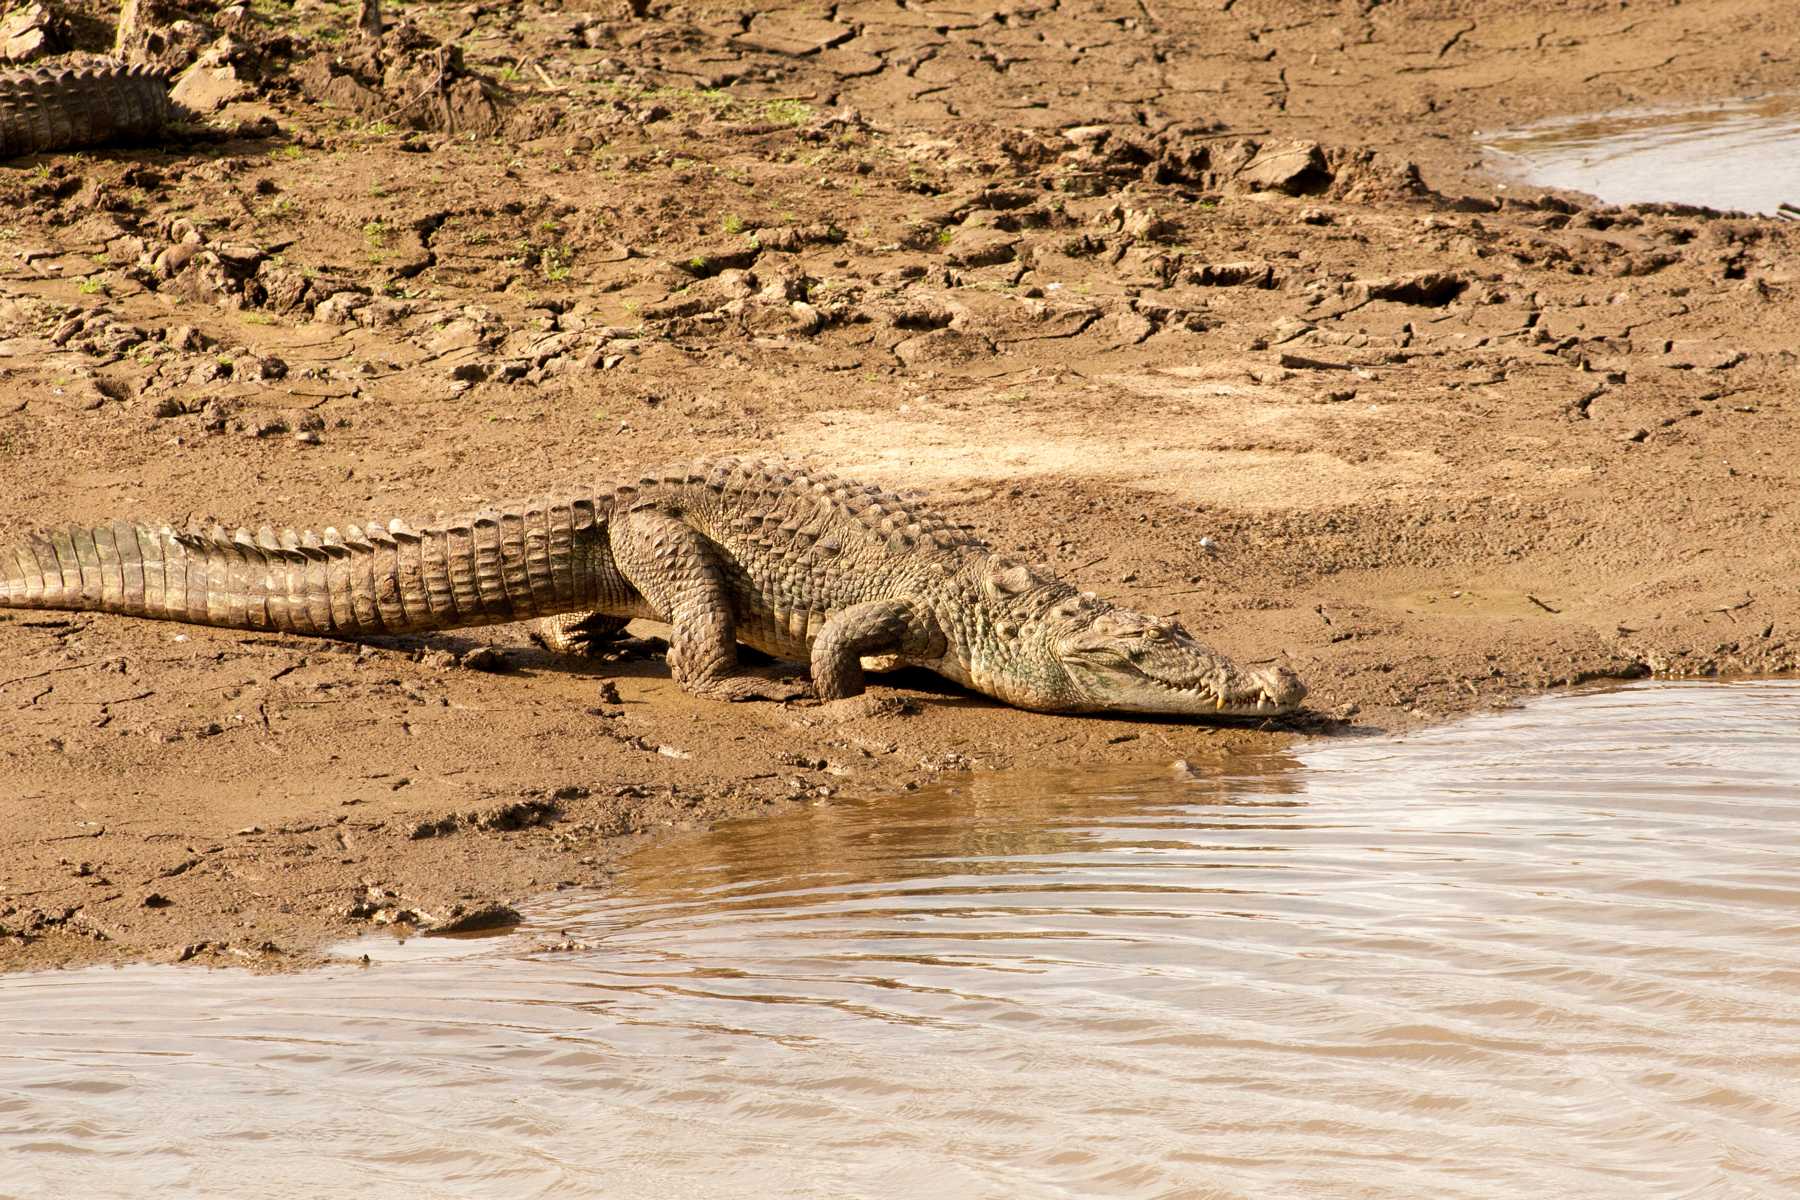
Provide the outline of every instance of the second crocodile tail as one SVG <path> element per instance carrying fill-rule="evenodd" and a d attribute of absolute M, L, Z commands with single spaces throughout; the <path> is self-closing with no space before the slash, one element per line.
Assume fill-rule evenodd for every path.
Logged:
<path fill-rule="evenodd" d="M 138 65 L 104 64 L 91 67 L 0 72 L 0 160 L 20 155 L 151 139 L 175 116 L 166 78 L 158 68 Z"/>

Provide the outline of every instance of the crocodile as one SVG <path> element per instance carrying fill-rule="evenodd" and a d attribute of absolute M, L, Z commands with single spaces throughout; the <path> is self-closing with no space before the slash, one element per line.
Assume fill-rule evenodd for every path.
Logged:
<path fill-rule="evenodd" d="M 1243 668 L 1204 648 L 1176 621 L 1119 607 L 1058 578 L 1047 569 L 1008 557 L 917 500 L 800 465 L 724 458 L 698 460 L 602 486 L 574 487 L 454 518 L 381 521 L 306 532 L 113 523 L 38 534 L 0 550 L 0 607 L 90 610 L 241 629 L 336 637 L 407 634 L 538 617 L 546 644 L 564 651 L 591 651 L 638 617 L 670 624 L 668 664 L 675 682 L 688 693 L 724 700 L 785 699 L 777 684 L 739 665 L 738 643 L 810 665 L 813 693 L 825 702 L 862 694 L 866 662 L 924 667 L 977 692 L 1030 711 L 1262 717 L 1294 711 L 1307 690 L 1285 667 Z"/>
<path fill-rule="evenodd" d="M 0 159 L 121 142 L 142 142 L 155 137 L 176 115 L 164 71 L 153 66 L 104 63 L 77 68 L 23 70 L 0 72 Z"/>

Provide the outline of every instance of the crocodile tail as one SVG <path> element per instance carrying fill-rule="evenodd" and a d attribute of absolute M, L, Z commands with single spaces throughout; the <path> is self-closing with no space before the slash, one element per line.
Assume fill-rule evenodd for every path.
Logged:
<path fill-rule="evenodd" d="M 174 116 L 165 73 L 155 67 L 140 65 L 106 64 L 92 67 L 0 72 L 0 158 L 153 138 Z"/>
<path fill-rule="evenodd" d="M 503 622 L 594 607 L 600 579 L 593 554 L 601 543 L 592 500 L 519 504 L 415 529 L 400 521 L 310 531 L 188 530 L 120 523 L 41 534 L 0 551 L 0 607 L 99 611 L 232 628 L 343 637 L 403 633 Z"/>

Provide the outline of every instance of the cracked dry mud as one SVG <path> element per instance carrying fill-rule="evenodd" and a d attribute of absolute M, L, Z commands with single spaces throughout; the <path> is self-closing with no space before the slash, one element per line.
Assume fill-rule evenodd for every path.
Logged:
<path fill-rule="evenodd" d="M 947 773 L 1027 762 L 1214 761 L 1309 734 L 1398 729 L 1585 679 L 1795 669 L 1796 229 L 1781 222 L 1666 206 L 1609 208 L 1481 177 L 1472 133 L 1543 116 L 1794 88 L 1797 34 L 1760 3 L 1438 4 L 1137 1 L 940 6 L 396 5 L 379 44 L 358 40 L 344 6 L 196 6 L 144 51 L 176 69 L 200 61 L 188 92 L 212 111 L 157 147 L 47 156 L 0 165 L 0 541 L 41 525 L 122 517 L 318 524 L 453 508 L 623 466 L 726 450 L 790 455 L 931 495 L 953 517 L 1134 607 L 1171 613 L 1239 660 L 1280 659 L 1312 685 L 1313 716 L 1275 728 L 1047 717 L 1005 709 L 919 676 L 887 677 L 854 712 L 693 701 L 670 685 L 653 627 L 606 659 L 571 664 L 533 646 L 522 627 L 354 646 L 66 613 L 0 617 L 0 967 L 146 958 L 283 968 L 381 923 L 492 927 L 534 892 L 603 883 L 618 851 L 645 837 L 833 793 L 889 794 Z M 109 45 L 111 17 L 100 7 L 66 19 L 77 51 Z"/>

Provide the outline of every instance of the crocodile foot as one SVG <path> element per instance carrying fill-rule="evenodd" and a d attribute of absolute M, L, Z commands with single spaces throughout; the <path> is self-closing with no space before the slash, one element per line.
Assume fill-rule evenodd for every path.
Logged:
<path fill-rule="evenodd" d="M 593 612 L 570 612 L 544 618 L 538 622 L 534 637 L 547 649 L 555 653 L 579 657 L 593 656 L 620 638 L 630 619 Z"/>

